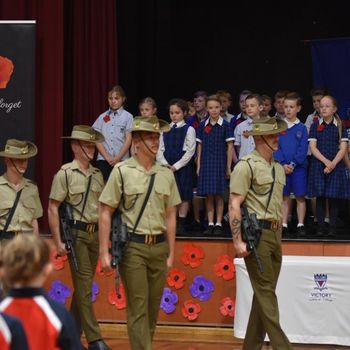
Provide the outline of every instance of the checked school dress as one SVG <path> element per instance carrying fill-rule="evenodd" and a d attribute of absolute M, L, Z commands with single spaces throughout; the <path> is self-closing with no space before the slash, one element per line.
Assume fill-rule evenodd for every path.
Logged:
<path fill-rule="evenodd" d="M 223 194 L 227 186 L 226 176 L 227 156 L 227 143 L 234 140 L 233 132 L 228 122 L 224 120 L 220 117 L 217 123 L 213 125 L 210 123 L 210 119 L 203 121 L 197 131 L 197 141 L 202 144 L 200 171 L 198 179 L 197 192 L 200 195 Z"/>
<path fill-rule="evenodd" d="M 311 197 L 321 197 L 343 199 L 350 199 L 350 187 L 346 175 L 345 165 L 342 159 L 332 172 L 325 175 L 323 171 L 325 167 L 323 163 L 313 156 L 312 155 L 309 173 L 308 190 L 308 195 Z M 317 141 L 317 148 L 326 158 L 332 161 L 335 157 L 339 150 L 339 134 L 338 127 L 335 120 L 327 125 L 321 118 L 320 121 L 312 124 L 310 130 L 309 141 L 313 140 Z M 345 127 L 342 126 L 341 141 L 349 141 Z"/>
<path fill-rule="evenodd" d="M 164 156 L 169 164 L 173 164 L 180 160 L 186 152 L 183 149 L 184 144 L 189 125 L 185 124 L 184 126 L 180 127 L 176 127 L 176 123 L 174 126 L 169 132 L 163 134 L 163 138 L 165 149 Z M 193 195 L 192 189 L 193 185 L 193 159 L 187 165 L 174 172 L 175 177 L 177 185 L 182 201 L 191 200 Z"/>

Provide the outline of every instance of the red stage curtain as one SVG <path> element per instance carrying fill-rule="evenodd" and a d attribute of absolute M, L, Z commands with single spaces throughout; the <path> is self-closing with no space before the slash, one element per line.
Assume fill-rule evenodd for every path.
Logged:
<path fill-rule="evenodd" d="M 72 31 L 71 45 L 72 63 L 70 67 L 66 65 L 66 71 L 71 73 L 72 83 L 72 124 L 92 124 L 99 114 L 103 112 L 108 105 L 107 100 L 107 93 L 112 86 L 116 84 L 117 80 L 116 67 L 117 58 L 116 17 L 116 0 L 110 0 L 98 1 L 94 0 L 75 0 L 73 3 L 73 9 L 70 17 L 72 21 L 71 25 Z"/>

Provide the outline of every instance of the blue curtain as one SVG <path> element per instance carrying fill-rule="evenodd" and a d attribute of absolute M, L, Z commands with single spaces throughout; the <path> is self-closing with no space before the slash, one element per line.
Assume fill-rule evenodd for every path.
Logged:
<path fill-rule="evenodd" d="M 350 38 L 336 38 L 338 39 L 315 40 L 311 42 L 313 70 L 314 86 L 328 89 L 333 96 L 337 99 L 338 107 L 338 113 L 342 119 L 350 120 Z"/>

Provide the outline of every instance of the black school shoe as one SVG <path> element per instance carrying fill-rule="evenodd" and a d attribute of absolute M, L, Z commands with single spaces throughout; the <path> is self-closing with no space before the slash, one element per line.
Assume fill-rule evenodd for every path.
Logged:
<path fill-rule="evenodd" d="M 306 236 L 306 231 L 305 226 L 300 226 L 296 228 L 297 236 L 299 238 L 305 238 Z"/>
<path fill-rule="evenodd" d="M 89 343 L 88 348 L 88 350 L 113 350 L 101 339 Z"/>
<path fill-rule="evenodd" d="M 213 231 L 212 235 L 213 234 L 215 236 L 223 236 L 224 232 L 223 227 L 219 225 L 215 225 Z"/>
<path fill-rule="evenodd" d="M 215 227 L 214 225 L 210 225 L 204 232 L 203 230 L 203 235 L 206 236 L 213 236 L 214 231 Z"/>

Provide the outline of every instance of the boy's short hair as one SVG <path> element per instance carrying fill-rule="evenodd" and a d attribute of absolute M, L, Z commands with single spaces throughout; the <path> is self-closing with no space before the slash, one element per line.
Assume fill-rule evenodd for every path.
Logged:
<path fill-rule="evenodd" d="M 220 97 L 215 94 L 212 95 L 208 96 L 206 100 L 206 104 L 210 101 L 215 101 L 220 103 L 221 106 L 221 100 L 218 98 Z"/>
<path fill-rule="evenodd" d="M 116 86 L 113 86 L 111 90 L 108 92 L 108 96 L 113 93 L 115 93 L 120 96 L 126 98 L 125 92 L 123 88 L 119 85 L 114 85 Z"/>
<path fill-rule="evenodd" d="M 245 101 L 249 99 L 255 99 L 257 100 L 259 105 L 262 105 L 263 101 L 260 95 L 255 93 L 253 93 L 249 94 L 246 98 Z"/>
<path fill-rule="evenodd" d="M 262 93 L 261 98 L 263 102 L 267 100 L 269 100 L 272 105 L 272 99 L 269 95 L 263 94 Z"/>
<path fill-rule="evenodd" d="M 312 89 L 311 89 L 310 93 L 311 97 L 318 96 L 325 96 L 329 94 L 328 90 L 323 88 L 314 88 Z"/>
<path fill-rule="evenodd" d="M 285 98 L 286 96 L 289 92 L 288 90 L 279 90 L 275 93 L 274 98 L 276 100 L 281 98 Z"/>
<path fill-rule="evenodd" d="M 295 100 L 298 106 L 301 106 L 302 102 L 302 100 L 300 96 L 297 92 L 289 92 L 285 97 L 285 101 L 286 99 L 289 100 Z"/>
<path fill-rule="evenodd" d="M 203 90 L 198 90 L 200 91 L 196 91 L 193 96 L 193 99 L 200 97 L 204 97 L 205 100 L 206 98 L 207 100 L 208 96 L 207 92 Z"/>
<path fill-rule="evenodd" d="M 220 97 L 224 97 L 228 99 L 228 100 L 232 102 L 232 97 L 230 93 L 226 90 L 218 90 L 216 93 L 217 96 Z"/>

